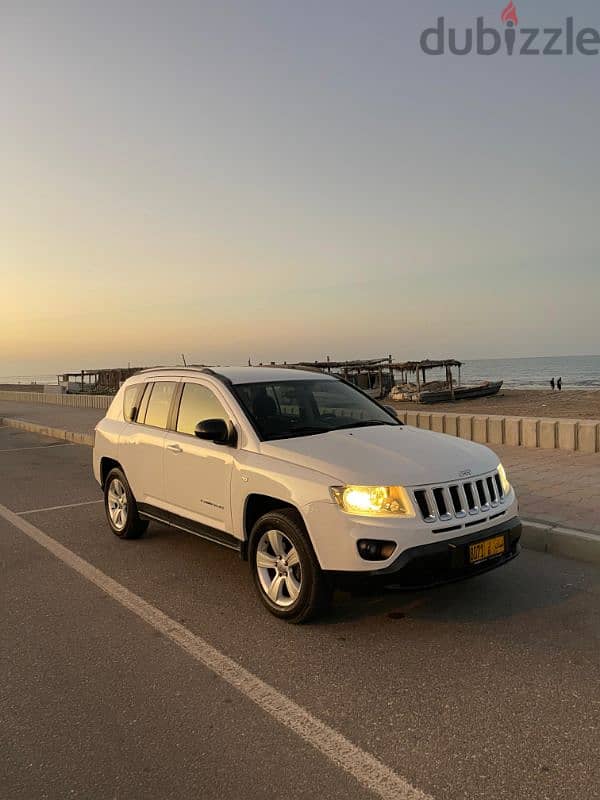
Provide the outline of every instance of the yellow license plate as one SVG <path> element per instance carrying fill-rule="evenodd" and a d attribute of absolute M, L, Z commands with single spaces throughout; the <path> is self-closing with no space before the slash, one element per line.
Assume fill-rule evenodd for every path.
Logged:
<path fill-rule="evenodd" d="M 470 563 L 476 563 L 495 556 L 501 555 L 505 550 L 505 543 L 504 536 L 499 536 L 469 545 L 469 559 Z"/>

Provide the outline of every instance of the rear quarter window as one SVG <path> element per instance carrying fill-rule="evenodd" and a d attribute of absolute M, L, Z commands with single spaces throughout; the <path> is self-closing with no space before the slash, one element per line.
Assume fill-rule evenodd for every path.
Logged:
<path fill-rule="evenodd" d="M 134 421 L 140 406 L 140 401 L 144 390 L 145 384 L 141 383 L 126 388 L 123 397 L 123 413 L 124 419 L 128 422 Z"/>

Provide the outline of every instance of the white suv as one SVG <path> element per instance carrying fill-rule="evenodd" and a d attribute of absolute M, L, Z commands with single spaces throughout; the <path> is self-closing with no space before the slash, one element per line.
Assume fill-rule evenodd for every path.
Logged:
<path fill-rule="evenodd" d="M 129 540 L 141 536 L 152 519 L 234 548 L 250 565 L 256 587 L 265 606 L 276 616 L 296 623 L 308 620 L 326 607 L 334 585 L 377 578 L 387 583 L 422 586 L 476 574 L 501 565 L 518 555 L 521 529 L 516 498 L 496 454 L 482 445 L 403 425 L 390 409 L 381 406 L 350 384 L 325 374 L 288 368 L 183 368 L 155 369 L 142 372 L 125 382 L 95 432 L 94 475 L 103 488 L 108 521 L 115 535 Z"/>

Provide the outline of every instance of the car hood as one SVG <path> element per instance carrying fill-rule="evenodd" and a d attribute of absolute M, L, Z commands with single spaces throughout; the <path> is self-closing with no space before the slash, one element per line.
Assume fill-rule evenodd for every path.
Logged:
<path fill-rule="evenodd" d="M 334 431 L 328 433 L 261 443 L 261 452 L 268 456 L 284 460 L 332 476 L 344 484 L 417 486 L 454 481 L 471 474 L 475 476 L 496 469 L 500 459 L 487 447 L 450 436 L 405 426 L 375 426 Z"/>

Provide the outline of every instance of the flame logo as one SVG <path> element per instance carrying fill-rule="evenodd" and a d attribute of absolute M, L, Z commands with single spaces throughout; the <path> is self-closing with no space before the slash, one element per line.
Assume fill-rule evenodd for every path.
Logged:
<path fill-rule="evenodd" d="M 518 25 L 518 20 L 517 9 L 513 0 L 510 0 L 509 4 L 503 9 L 501 16 L 501 21 L 506 24 L 507 23 L 513 23 L 515 26 Z"/>

